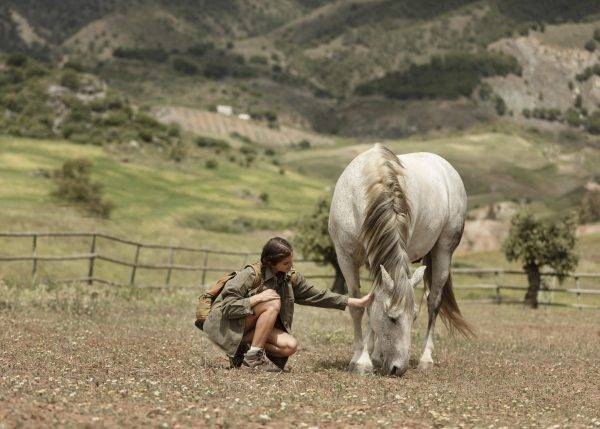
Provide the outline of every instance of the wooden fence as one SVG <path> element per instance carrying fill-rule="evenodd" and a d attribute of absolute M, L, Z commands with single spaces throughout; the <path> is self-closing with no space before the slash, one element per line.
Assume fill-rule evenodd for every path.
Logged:
<path fill-rule="evenodd" d="M 114 286 L 142 286 L 136 283 L 136 274 L 139 269 L 165 271 L 164 285 L 143 286 L 147 288 L 177 288 L 184 287 L 172 284 L 171 278 L 174 271 L 198 272 L 198 279 L 194 287 L 201 289 L 206 285 L 207 273 L 212 272 L 226 273 L 257 258 L 259 254 L 246 252 L 224 251 L 202 248 L 142 243 L 95 232 L 0 232 L 0 237 L 28 238 L 32 240 L 32 255 L 12 256 L 0 256 L 0 262 L 31 261 L 31 282 L 36 283 L 38 272 L 38 261 L 65 261 L 88 260 L 87 276 L 68 279 L 53 279 L 55 283 L 76 282 L 99 283 Z M 479 278 L 492 278 L 490 282 L 473 285 L 455 285 L 456 291 L 467 290 L 489 291 L 493 293 L 492 303 L 515 303 L 524 301 L 511 299 L 501 296 L 501 290 L 527 290 L 525 286 L 503 284 L 499 279 L 501 275 L 525 275 L 525 271 L 498 269 L 478 269 L 453 267 L 452 272 L 459 275 L 475 276 Z M 89 252 L 62 256 L 46 256 L 38 255 L 38 241 L 39 237 L 78 237 L 89 238 Z M 554 305 L 573 306 L 579 308 L 600 308 L 582 303 L 580 298 L 585 295 L 600 295 L 600 289 L 585 289 L 580 287 L 580 280 L 585 279 L 600 279 L 600 273 L 576 273 L 566 276 L 574 279 L 575 288 L 555 287 L 543 289 L 539 292 L 556 292 L 576 295 L 576 303 L 572 304 L 545 302 L 541 301 L 540 305 Z M 95 262 L 99 260 L 131 268 L 127 283 L 110 281 L 95 276 Z M 97 242 L 98 238 L 133 246 L 132 261 L 121 260 L 108 256 L 97 251 Z M 140 264 L 140 254 L 143 249 L 160 249 L 168 252 L 168 264 Z M 210 255 L 223 255 L 240 257 L 240 264 L 235 267 L 218 267 L 209 265 Z M 174 263 L 176 252 L 190 252 L 199 254 L 203 262 L 202 265 L 183 265 Z M 307 279 L 333 279 L 335 275 L 324 275 L 303 273 Z M 318 263 L 318 261 L 295 259 L 295 263 L 308 262 Z M 553 272 L 546 272 L 541 275 L 547 277 L 557 277 Z"/>

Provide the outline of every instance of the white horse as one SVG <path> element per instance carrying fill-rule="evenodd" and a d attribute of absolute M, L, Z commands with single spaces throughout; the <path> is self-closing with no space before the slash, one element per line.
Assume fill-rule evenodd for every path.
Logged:
<path fill-rule="evenodd" d="M 425 369 L 433 364 L 434 328 L 438 311 L 446 325 L 466 335 L 473 331 L 462 317 L 453 293 L 450 269 L 452 255 L 462 236 L 467 208 L 467 198 L 463 183 L 458 173 L 445 159 L 430 153 L 416 153 L 397 156 L 378 143 L 370 149 L 356 157 L 345 169 L 338 180 L 334 191 L 329 218 L 329 231 L 337 253 L 337 257 L 351 296 L 360 297 L 359 269 L 363 264 L 367 265 L 374 280 L 373 289 L 376 298 L 368 310 L 369 317 L 366 336 L 362 336 L 361 322 L 364 310 L 350 308 L 354 326 L 355 352 L 349 366 L 351 370 L 361 373 L 373 371 L 373 363 L 381 365 L 388 374 L 402 375 L 409 366 L 412 324 L 416 316 L 413 287 L 424 277 L 429 315 L 425 346 L 418 367 Z M 418 268 L 411 277 L 409 263 L 423 259 L 424 266 Z"/>

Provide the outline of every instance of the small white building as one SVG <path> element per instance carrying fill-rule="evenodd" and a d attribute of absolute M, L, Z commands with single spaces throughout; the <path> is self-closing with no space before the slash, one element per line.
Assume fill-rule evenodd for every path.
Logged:
<path fill-rule="evenodd" d="M 245 121 L 249 121 L 251 118 L 249 114 L 245 113 L 240 113 L 239 115 L 238 113 L 238 118 Z"/>
<path fill-rule="evenodd" d="M 222 114 L 228 116 L 232 116 L 233 114 L 233 110 L 232 106 L 224 105 L 217 105 L 217 113 Z"/>

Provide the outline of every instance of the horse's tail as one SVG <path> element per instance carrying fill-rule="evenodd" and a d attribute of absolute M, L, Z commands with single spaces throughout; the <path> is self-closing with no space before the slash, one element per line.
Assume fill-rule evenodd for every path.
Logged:
<path fill-rule="evenodd" d="M 443 323 L 451 333 L 458 332 L 467 338 L 475 335 L 472 327 L 464 318 L 458 306 L 453 290 L 452 274 L 450 273 L 442 290 L 442 294 L 439 312 Z M 426 266 L 423 282 L 426 291 L 429 291 L 432 283 L 432 256 L 428 254 L 423 261 Z"/>
<path fill-rule="evenodd" d="M 408 264 L 405 252 L 411 216 L 410 208 L 403 188 L 398 178 L 403 176 L 404 168 L 397 156 L 386 148 L 377 143 L 375 147 L 376 155 L 369 159 L 364 170 L 365 183 L 364 188 L 366 200 L 365 218 L 361 227 L 360 240 L 365 249 L 366 264 L 374 281 L 374 289 L 378 287 L 382 280 L 380 265 L 384 267 L 393 279 L 398 291 L 396 299 L 401 300 L 404 295 L 410 295 L 399 289 L 402 273 L 408 271 Z M 405 305 L 415 305 L 411 302 L 405 302 Z"/>

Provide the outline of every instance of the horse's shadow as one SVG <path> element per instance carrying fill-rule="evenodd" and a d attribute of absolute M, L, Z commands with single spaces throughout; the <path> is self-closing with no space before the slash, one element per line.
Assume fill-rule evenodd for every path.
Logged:
<path fill-rule="evenodd" d="M 351 359 L 341 359 L 343 358 L 329 359 L 324 358 L 317 361 L 313 367 L 317 370 L 334 370 L 345 371 L 348 369 L 348 365 Z"/>

